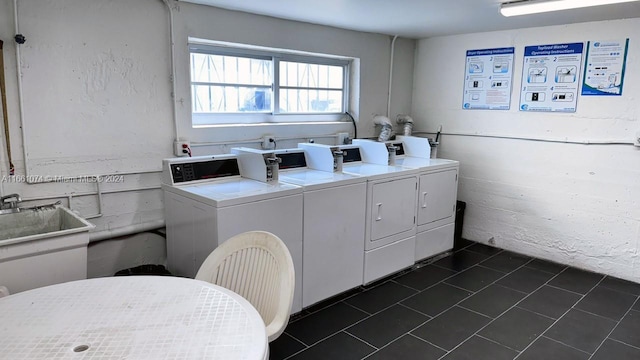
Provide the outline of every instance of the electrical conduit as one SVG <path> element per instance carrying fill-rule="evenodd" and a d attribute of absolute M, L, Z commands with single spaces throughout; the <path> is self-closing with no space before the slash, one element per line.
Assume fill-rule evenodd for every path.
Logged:
<path fill-rule="evenodd" d="M 15 47 L 16 65 L 17 86 L 18 94 L 18 114 L 22 135 L 23 160 L 26 178 L 28 184 L 29 174 L 28 156 L 27 139 L 27 127 L 24 118 L 24 105 L 23 94 L 22 77 L 21 64 L 20 45 L 16 43 Z M 13 0 L 14 12 L 14 18 L 15 34 L 20 34 L 18 18 L 18 0 Z"/>
<path fill-rule="evenodd" d="M 395 35 L 393 38 L 391 45 L 390 61 L 389 76 L 388 100 L 387 105 L 387 111 L 386 115 L 388 119 L 390 117 L 391 95 L 392 91 L 393 71 L 394 58 L 395 42 L 398 36 L 399 35 Z"/>
<path fill-rule="evenodd" d="M 173 108 L 173 116 L 175 136 L 176 140 L 180 140 L 179 131 L 176 98 L 177 94 L 176 91 L 177 85 L 176 87 L 175 45 L 174 22 L 173 11 L 171 6 L 169 2 L 171 0 L 162 0 L 167 7 L 169 14 L 170 45 L 171 51 L 170 62 L 171 60 L 171 75 L 170 79 L 172 84 L 172 92 L 171 97 Z"/>

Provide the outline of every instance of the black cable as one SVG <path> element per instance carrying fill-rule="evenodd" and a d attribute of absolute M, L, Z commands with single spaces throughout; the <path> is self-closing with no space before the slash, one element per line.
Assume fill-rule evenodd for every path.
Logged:
<path fill-rule="evenodd" d="M 357 133 L 357 128 L 356 123 L 354 117 L 348 112 L 346 112 L 344 113 L 350 117 L 354 127 L 354 139 L 356 139 L 358 138 Z"/>

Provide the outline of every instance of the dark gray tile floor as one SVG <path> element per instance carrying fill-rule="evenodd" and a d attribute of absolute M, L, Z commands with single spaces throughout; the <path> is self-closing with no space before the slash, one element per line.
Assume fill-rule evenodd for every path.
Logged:
<path fill-rule="evenodd" d="M 447 256 L 418 266 L 366 287 L 353 290 L 305 310 L 294 316 L 282 336 L 271 344 L 271 359 L 383 360 L 387 359 L 468 360 L 636 360 L 640 359 L 640 284 L 577 269 L 466 241 L 462 248 Z"/>

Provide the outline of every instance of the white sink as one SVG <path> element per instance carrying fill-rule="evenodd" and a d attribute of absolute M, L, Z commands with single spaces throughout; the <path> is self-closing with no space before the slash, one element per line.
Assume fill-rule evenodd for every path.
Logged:
<path fill-rule="evenodd" d="M 66 208 L 61 206 L 48 206 L 32 209 L 25 209 L 19 212 L 0 215 L 0 286 L 4 285 L 13 293 L 53 284 L 86 278 L 88 233 L 94 226 Z"/>

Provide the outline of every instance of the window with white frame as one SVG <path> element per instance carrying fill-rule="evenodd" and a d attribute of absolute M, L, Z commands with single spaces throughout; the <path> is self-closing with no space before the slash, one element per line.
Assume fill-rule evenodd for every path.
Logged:
<path fill-rule="evenodd" d="M 333 57 L 309 56 L 235 48 L 195 45 L 191 44 L 190 49 L 190 61 L 193 125 L 305 121 L 335 121 L 338 117 L 326 115 L 341 115 L 347 111 L 349 67 L 350 61 Z"/>

